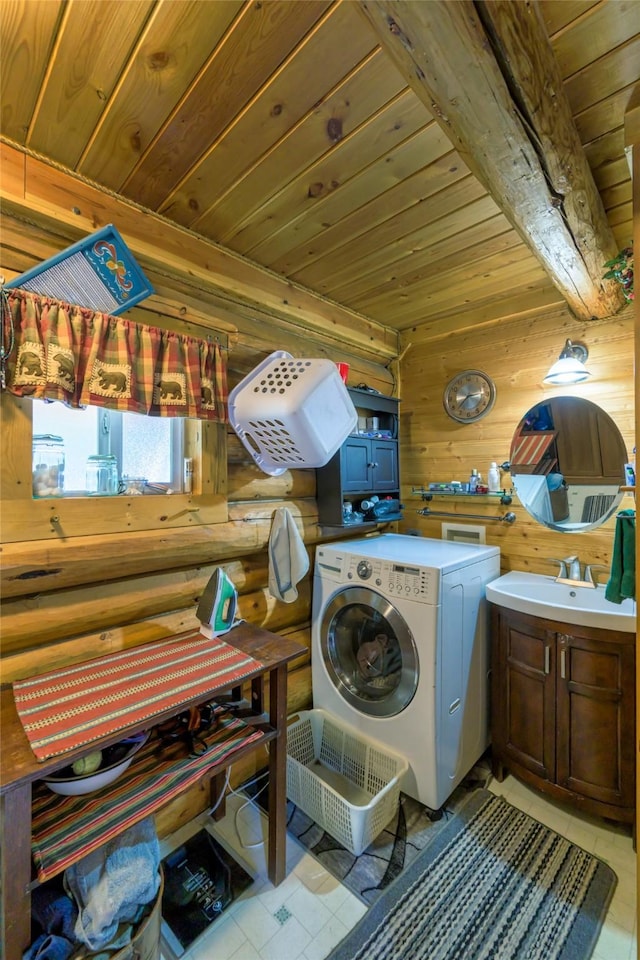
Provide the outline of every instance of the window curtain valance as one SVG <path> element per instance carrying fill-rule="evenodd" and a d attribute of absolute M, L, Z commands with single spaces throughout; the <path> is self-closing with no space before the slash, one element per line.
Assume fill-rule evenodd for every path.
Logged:
<path fill-rule="evenodd" d="M 91 405 L 155 416 L 186 417 L 224 422 L 226 418 L 227 380 L 222 348 L 217 342 L 186 336 L 72 305 L 18 289 L 3 291 L 3 359 L 6 365 L 6 389 L 16 396 L 61 401 L 72 407 Z"/>

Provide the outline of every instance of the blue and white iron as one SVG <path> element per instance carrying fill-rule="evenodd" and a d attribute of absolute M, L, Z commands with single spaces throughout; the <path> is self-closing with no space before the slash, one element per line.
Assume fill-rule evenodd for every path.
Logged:
<path fill-rule="evenodd" d="M 206 585 L 197 608 L 196 615 L 201 624 L 200 632 L 207 637 L 212 638 L 225 634 L 234 626 L 234 621 L 237 605 L 237 591 L 233 583 L 221 567 L 217 567 Z"/>

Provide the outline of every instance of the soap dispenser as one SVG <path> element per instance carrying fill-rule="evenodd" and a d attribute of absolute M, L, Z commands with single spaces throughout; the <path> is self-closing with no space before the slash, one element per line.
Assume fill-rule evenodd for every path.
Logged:
<path fill-rule="evenodd" d="M 488 486 L 489 492 L 499 492 L 500 488 L 500 473 L 496 462 L 492 462 L 488 472 Z"/>
<path fill-rule="evenodd" d="M 477 469 L 473 468 L 471 472 L 469 483 L 469 493 L 476 493 L 479 478 Z"/>

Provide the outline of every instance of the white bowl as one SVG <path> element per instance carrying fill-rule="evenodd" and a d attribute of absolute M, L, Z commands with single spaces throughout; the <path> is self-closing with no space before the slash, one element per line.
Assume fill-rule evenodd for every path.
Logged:
<path fill-rule="evenodd" d="M 130 742 L 125 740 L 103 750 L 103 757 L 102 764 L 95 772 L 82 774 L 74 774 L 70 765 L 42 780 L 53 793 L 69 796 L 81 795 L 93 792 L 117 779 L 129 766 L 133 760 L 135 755 L 149 738 L 149 732 L 144 732 L 131 739 L 130 745 L 124 756 L 120 755 L 117 760 L 110 759 L 118 748 Z"/>

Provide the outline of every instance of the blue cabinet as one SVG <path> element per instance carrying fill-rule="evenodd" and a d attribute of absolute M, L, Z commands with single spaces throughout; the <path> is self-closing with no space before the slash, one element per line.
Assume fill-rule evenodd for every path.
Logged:
<path fill-rule="evenodd" d="M 398 400 L 358 389 L 349 389 L 350 394 L 358 413 L 358 432 L 349 436 L 328 464 L 317 470 L 317 497 L 320 524 L 345 527 L 401 519 L 398 443 Z M 362 504 L 370 503 L 372 496 L 380 501 L 375 507 L 364 510 Z"/>

